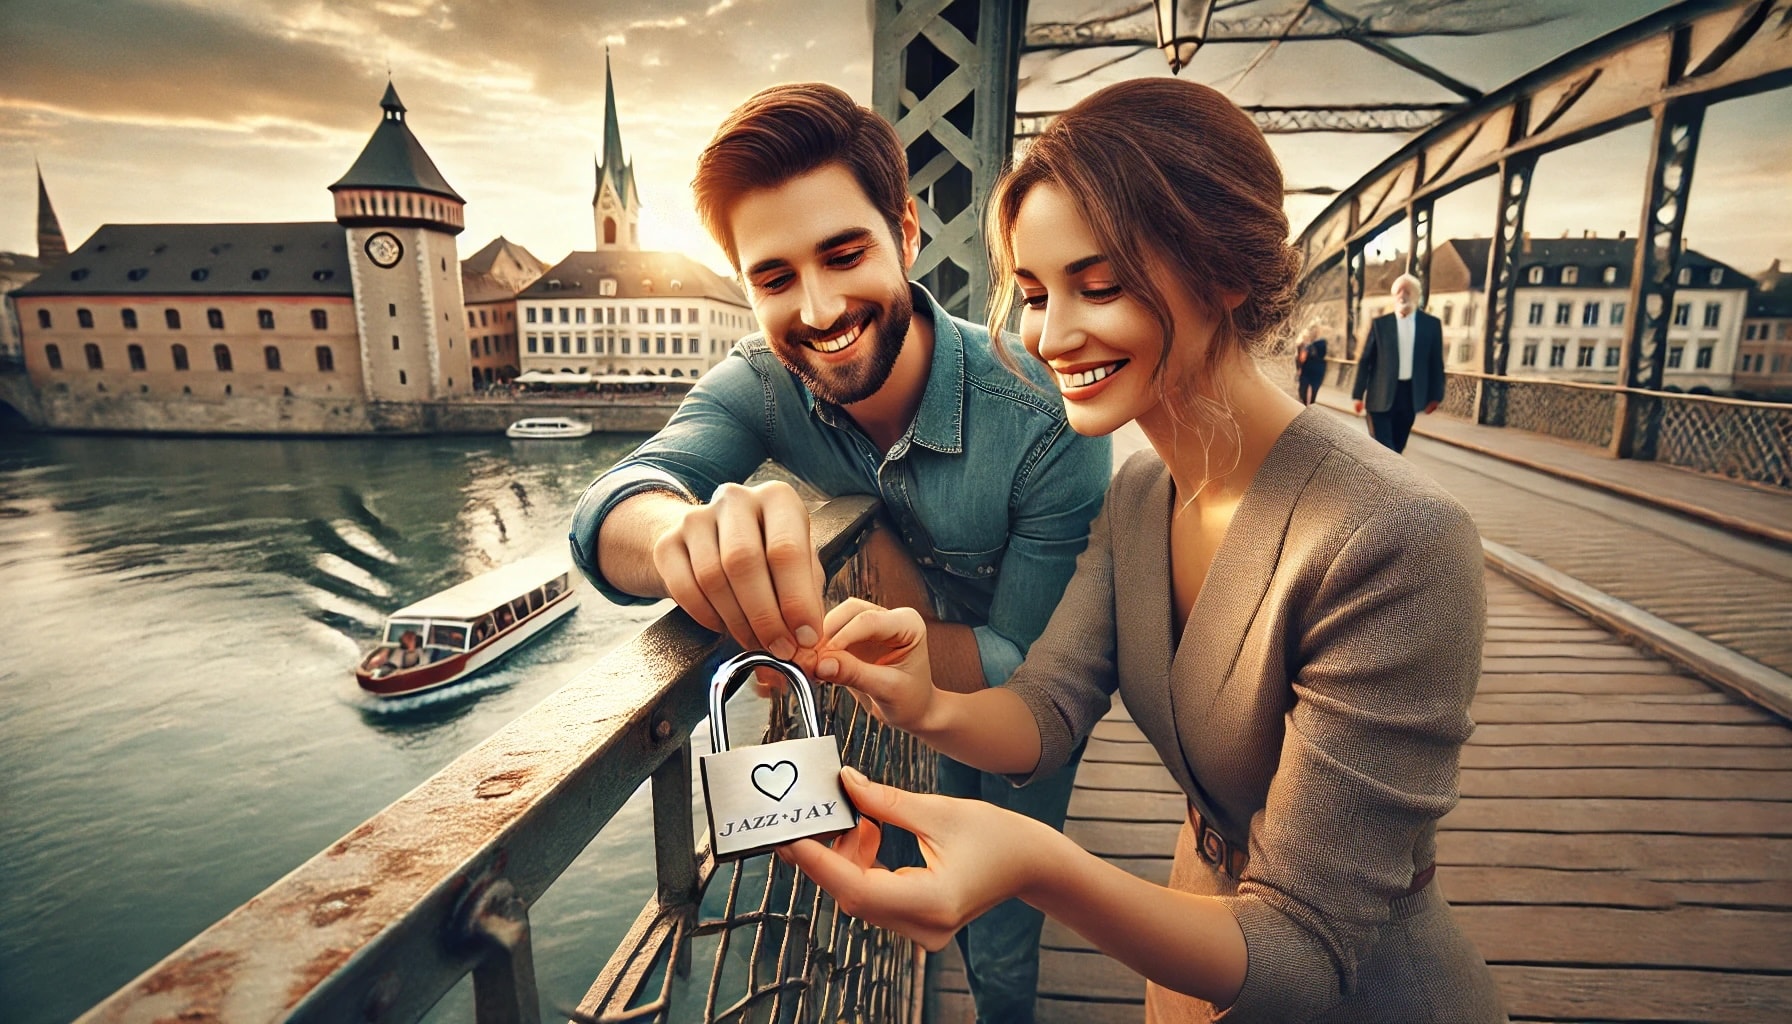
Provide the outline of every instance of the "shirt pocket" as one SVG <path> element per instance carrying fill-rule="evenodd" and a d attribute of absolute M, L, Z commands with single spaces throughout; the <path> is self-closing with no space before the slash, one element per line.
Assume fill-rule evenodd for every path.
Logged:
<path fill-rule="evenodd" d="M 934 557 L 938 568 L 953 576 L 969 580 L 992 581 L 997 573 L 1006 548 L 1005 544 L 982 551 L 961 551 L 935 550 Z"/>

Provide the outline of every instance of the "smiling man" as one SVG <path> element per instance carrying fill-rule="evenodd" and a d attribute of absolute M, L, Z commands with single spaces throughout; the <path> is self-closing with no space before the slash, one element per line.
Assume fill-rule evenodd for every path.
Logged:
<path fill-rule="evenodd" d="M 827 495 L 876 495 L 913 577 L 884 587 L 909 593 L 930 620 L 929 647 L 942 686 L 967 691 L 1004 683 L 1042 630 L 1074 569 L 1111 473 L 1109 443 L 1073 433 L 1039 363 L 1020 359 L 1036 381 L 1019 380 L 1000 362 L 985 328 L 947 314 L 908 274 L 921 245 L 917 207 L 908 195 L 906 153 L 890 124 L 832 86 L 802 83 L 765 89 L 731 113 L 701 156 L 693 185 L 698 211 L 735 266 L 763 332 L 745 339 L 697 384 L 664 429 L 593 483 L 575 511 L 571 540 L 576 561 L 602 592 L 621 603 L 671 596 L 697 621 L 750 647 L 811 664 L 824 616 L 822 571 L 813 554 L 807 508 L 787 483 L 739 484 L 769 458 Z M 1042 916 L 1012 900 L 972 923 L 958 936 L 981 1021 L 1031 1021 Z M 1051 779 L 1017 791 L 1005 779 L 942 760 L 941 790 L 956 796 L 979 796 L 1061 828 L 1075 771 L 1075 758 Z"/>

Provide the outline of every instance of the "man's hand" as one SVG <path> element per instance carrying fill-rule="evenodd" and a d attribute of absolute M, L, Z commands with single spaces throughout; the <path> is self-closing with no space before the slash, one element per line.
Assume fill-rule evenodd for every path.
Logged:
<path fill-rule="evenodd" d="M 670 596 L 701 625 L 730 635 L 745 649 L 765 649 L 777 657 L 813 668 L 813 650 L 822 638 L 824 574 L 812 546 L 808 510 L 790 484 L 774 481 L 749 487 L 730 483 L 721 484 L 708 504 L 690 506 L 653 542 L 652 561 Z"/>
<path fill-rule="evenodd" d="M 848 687 L 859 702 L 888 725 L 911 732 L 924 725 L 937 691 L 932 679 L 925 621 L 912 607 L 888 610 L 859 598 L 848 598 L 829 612 L 825 622 L 826 641 L 817 653 L 819 678 Z"/>
<path fill-rule="evenodd" d="M 1360 398 L 1353 403 L 1355 413 L 1361 415 L 1364 411 L 1364 403 Z"/>
<path fill-rule="evenodd" d="M 1440 402 L 1435 400 L 1427 403 L 1422 411 L 1428 415 L 1434 412 L 1439 406 Z"/>

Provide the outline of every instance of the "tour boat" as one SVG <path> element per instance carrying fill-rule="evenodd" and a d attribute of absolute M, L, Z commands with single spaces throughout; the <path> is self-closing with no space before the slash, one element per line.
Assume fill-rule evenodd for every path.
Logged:
<path fill-rule="evenodd" d="M 514 439 L 573 439 L 582 438 L 592 433 L 593 429 L 591 423 L 560 417 L 543 417 L 520 420 L 510 425 L 506 432 L 508 437 Z"/>
<path fill-rule="evenodd" d="M 362 658 L 354 673 L 362 690 L 380 697 L 400 697 L 446 686 L 478 671 L 532 640 L 578 607 L 569 564 L 564 558 L 539 556 L 524 559 L 456 585 L 392 613 L 385 623 L 381 641 Z"/>

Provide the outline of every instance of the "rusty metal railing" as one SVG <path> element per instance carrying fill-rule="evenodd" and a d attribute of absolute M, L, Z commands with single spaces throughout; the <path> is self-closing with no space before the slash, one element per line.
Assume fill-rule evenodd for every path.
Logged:
<path fill-rule="evenodd" d="M 528 910 L 646 780 L 651 779 L 657 883 L 654 897 L 584 1002 L 580 1014 L 622 1020 L 901 1020 L 919 1006 L 917 951 L 905 941 L 845 919 L 816 889 L 757 858 L 718 874 L 713 859 L 693 843 L 690 734 L 707 716 L 707 672 L 725 643 L 674 610 L 555 693 L 81 1016 L 80 1022 L 414 1022 L 470 973 L 478 1024 L 539 1021 Z M 826 705 L 848 762 L 877 778 L 930 789 L 932 755 L 866 718 L 828 686 Z M 831 501 L 813 512 L 813 536 L 834 588 L 850 590 L 860 584 L 857 550 L 872 530 L 878 506 L 872 498 Z M 695 946 L 714 946 L 712 977 L 699 986 L 684 978 Z M 725 893 L 714 912 L 705 911 L 705 891 L 725 876 Z"/>

